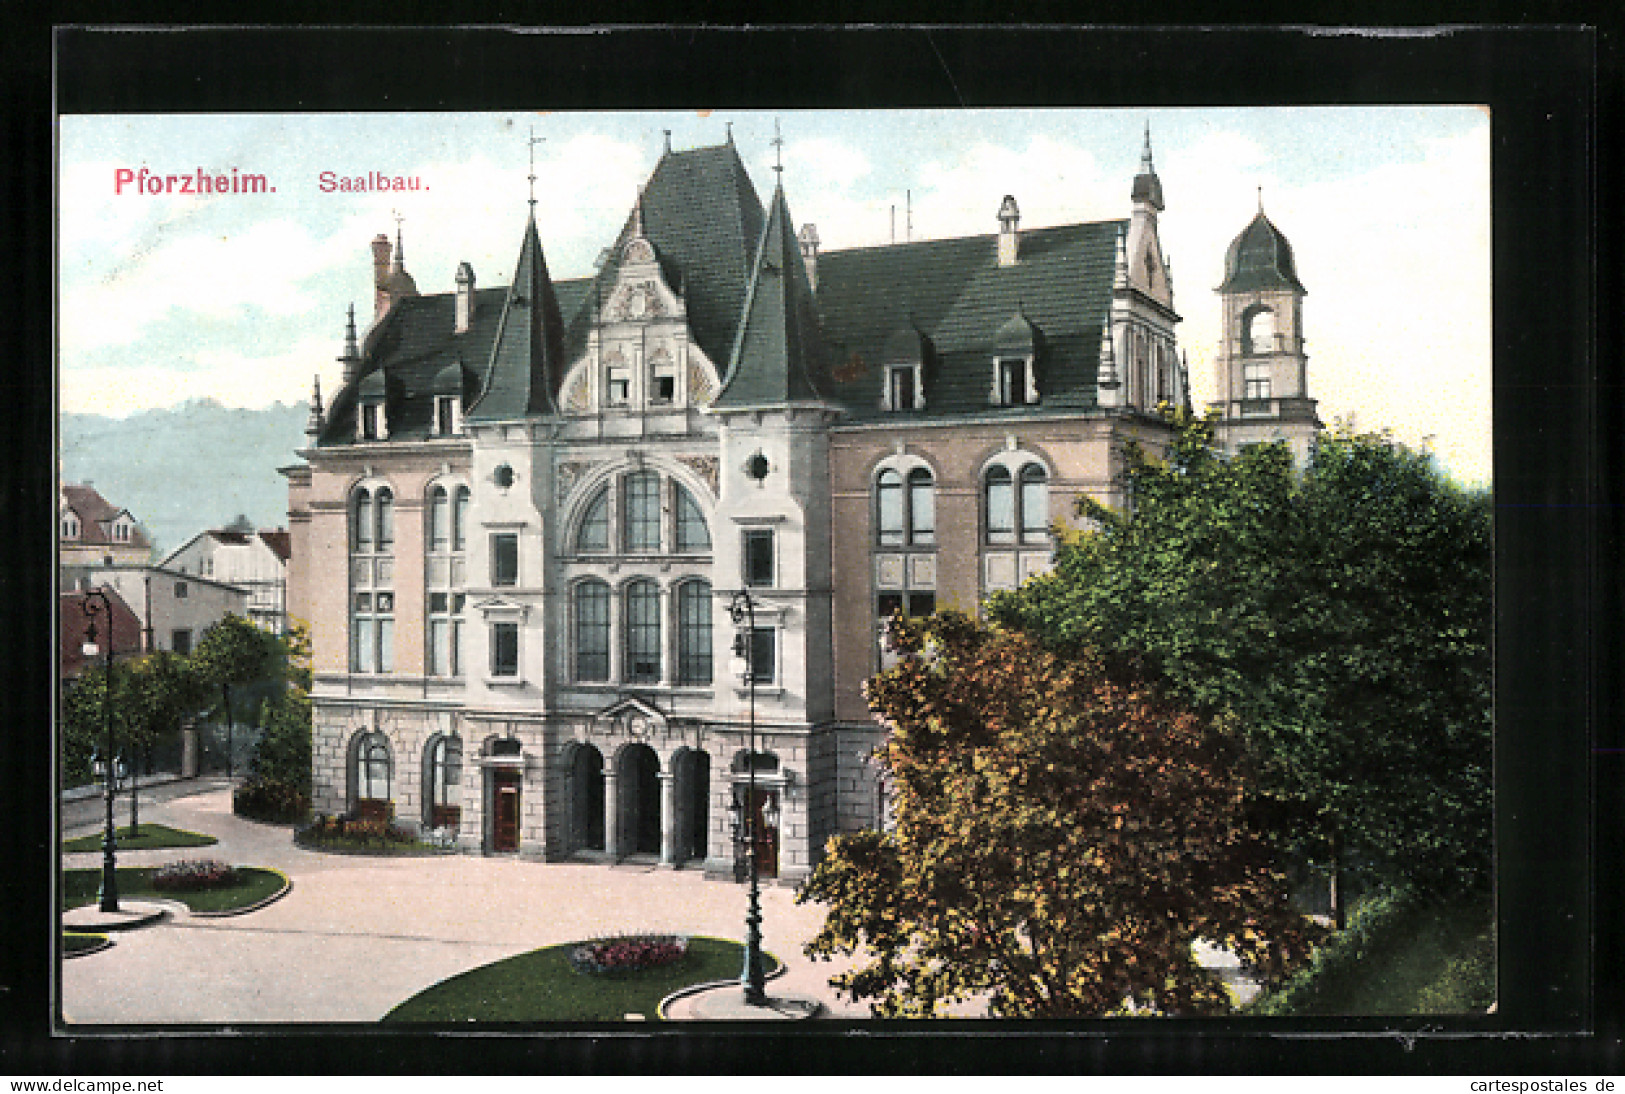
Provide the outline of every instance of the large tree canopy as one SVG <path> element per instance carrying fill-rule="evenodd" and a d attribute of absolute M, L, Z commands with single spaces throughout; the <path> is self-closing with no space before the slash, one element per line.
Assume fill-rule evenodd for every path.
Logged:
<path fill-rule="evenodd" d="M 1099 648 L 1131 659 L 1195 709 L 1232 718 L 1245 734 L 1260 775 L 1259 812 L 1310 861 L 1362 863 L 1381 878 L 1439 892 L 1488 883 L 1491 839 L 1491 512 L 1487 496 L 1461 491 L 1442 476 L 1429 459 L 1384 437 L 1341 431 L 1322 435 L 1306 467 L 1295 472 L 1285 445 L 1256 446 L 1228 459 L 1214 453 L 1208 423 L 1182 416 L 1177 438 L 1163 461 L 1132 453 L 1129 470 L 1131 511 L 1120 514 L 1087 500 L 1080 506 L 1086 530 L 1066 535 L 1052 572 L 993 603 L 992 617 L 1035 635 L 1052 651 Z"/>
<path fill-rule="evenodd" d="M 909 657 L 869 682 L 869 702 L 891 732 L 878 757 L 892 793 L 894 829 L 836 837 L 797 899 L 827 904 L 826 924 L 806 949 L 814 956 L 861 953 L 869 962 L 831 981 L 881 1016 L 929 1016 L 954 1001 L 981 1000 L 998 1016 L 1078 1017 L 1146 1010 L 1166 1014 L 1218 1013 L 1229 1007 L 1227 992 L 1197 965 L 1191 947 L 1199 938 L 1224 945 L 1267 973 L 1277 972 L 1307 952 L 1306 924 L 1288 905 L 1284 879 L 1273 870 L 1271 849 L 1247 823 L 1239 748 L 1221 729 L 1088 654 L 1059 658 L 1028 637 L 945 612 L 923 621 L 892 620 L 891 641 Z"/>

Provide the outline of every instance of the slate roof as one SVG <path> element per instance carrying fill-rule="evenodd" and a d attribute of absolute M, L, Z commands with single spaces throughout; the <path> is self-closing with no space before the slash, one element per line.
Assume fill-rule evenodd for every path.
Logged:
<path fill-rule="evenodd" d="M 111 536 L 111 523 L 125 510 L 110 503 L 88 484 L 61 484 L 61 492 L 68 506 L 80 519 L 80 534 L 77 539 L 65 542 L 89 545 L 107 545 L 125 547 L 150 548 L 151 544 L 143 528 L 133 517 L 130 538 L 126 541 L 114 541 Z"/>
<path fill-rule="evenodd" d="M 1260 209 L 1256 217 L 1230 244 L 1225 257 L 1225 278 L 1217 290 L 1221 293 L 1286 289 L 1306 294 L 1306 290 L 1297 277 L 1292 249 L 1288 241 Z"/>
<path fill-rule="evenodd" d="M 999 267 L 995 234 L 821 253 L 816 296 L 810 289 L 787 203 L 779 189 L 765 211 L 732 143 L 663 155 L 601 267 L 592 277 L 550 282 L 533 222 L 527 225 L 516 277 L 520 300 L 540 299 L 541 305 L 511 304 L 508 287 L 479 289 L 469 331 L 454 333 L 454 293 L 399 299 L 369 337 L 359 378 L 341 389 L 329 406 L 319 444 L 348 444 L 354 440 L 357 387 L 384 382 L 390 440 L 430 437 L 436 381 L 461 362 L 473 388 L 466 393 L 471 420 L 555 413 L 564 365 L 580 356 L 638 218 L 671 286 L 684 297 L 692 337 L 724 374 L 718 406 L 826 399 L 845 406 L 848 421 L 992 414 L 1014 417 L 1094 407 L 1102 326 L 1112 298 L 1115 249 L 1126 219 L 1022 231 L 1017 264 Z M 989 404 L 996 339 L 1018 313 L 1033 327 L 1040 404 L 998 408 Z M 906 345 L 913 330 L 926 337 L 925 409 L 893 413 L 880 408 L 887 345 Z"/>
<path fill-rule="evenodd" d="M 937 419 L 973 413 L 1020 417 L 1058 408 L 1085 409 L 1094 407 L 1101 330 L 1111 302 L 1117 236 L 1127 229 L 1127 221 L 1108 221 L 1022 231 L 1017 263 L 1003 268 L 997 264 L 997 238 L 994 234 L 830 252 L 818 258 L 818 298 L 824 337 L 832 359 L 832 395 L 848 409 L 847 421 Z M 1019 313 L 1037 330 L 1038 406 L 991 407 L 992 365 L 999 334 Z M 924 368 L 925 409 L 897 412 L 880 409 L 887 348 L 910 323 L 929 338 L 937 360 Z"/>
<path fill-rule="evenodd" d="M 720 391 L 712 405 L 718 408 L 752 407 L 822 400 L 822 380 L 826 360 L 821 338 L 818 313 L 782 186 L 775 188 L 772 207 L 760 241 L 743 310 L 744 318 L 736 336 Z"/>

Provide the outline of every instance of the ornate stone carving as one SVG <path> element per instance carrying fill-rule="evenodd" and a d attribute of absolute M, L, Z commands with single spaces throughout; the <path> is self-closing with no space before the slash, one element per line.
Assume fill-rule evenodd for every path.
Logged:
<path fill-rule="evenodd" d="M 587 470 L 593 466 L 592 461 L 563 461 L 558 465 L 557 480 L 558 485 L 557 496 L 561 500 L 568 497 L 576 484 Z"/>
<path fill-rule="evenodd" d="M 690 359 L 688 370 L 688 389 L 690 402 L 695 405 L 704 405 L 709 403 L 715 394 L 713 386 L 707 372 L 699 362 Z"/>
<path fill-rule="evenodd" d="M 709 456 L 680 456 L 679 461 L 692 469 L 705 480 L 713 495 L 717 494 L 719 490 L 718 476 L 719 472 L 719 461 L 717 457 Z"/>
<path fill-rule="evenodd" d="M 567 389 L 565 400 L 565 409 L 569 412 L 585 413 L 591 410 L 590 391 L 586 374 L 584 370 L 579 372 Z"/>

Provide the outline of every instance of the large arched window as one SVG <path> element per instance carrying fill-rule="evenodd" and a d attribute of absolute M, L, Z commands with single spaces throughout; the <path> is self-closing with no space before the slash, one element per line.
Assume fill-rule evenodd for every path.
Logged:
<path fill-rule="evenodd" d="M 387 801 L 390 797 L 391 761 L 387 740 L 381 732 L 373 732 L 364 736 L 359 743 L 356 759 L 356 778 L 357 798 L 364 801 Z"/>
<path fill-rule="evenodd" d="M 452 549 L 458 553 L 466 549 L 466 532 L 467 514 L 471 498 L 470 489 L 465 485 L 458 485 L 454 491 L 452 510 Z"/>
<path fill-rule="evenodd" d="M 696 580 L 680 584 L 677 592 L 678 626 L 678 683 L 685 685 L 706 685 L 711 683 L 713 676 L 712 653 L 712 588 L 708 582 Z"/>
<path fill-rule="evenodd" d="M 1261 354 L 1274 352 L 1276 348 L 1276 317 L 1274 311 L 1266 307 L 1260 306 L 1244 314 L 1242 324 L 1242 352 L 1246 354 Z"/>
<path fill-rule="evenodd" d="M 1014 475 L 1010 467 L 1003 463 L 992 465 L 985 474 L 984 486 L 987 539 L 993 544 L 1037 543 L 1046 541 L 1049 533 L 1048 477 L 1044 468 L 1036 462 L 1024 463 Z"/>
<path fill-rule="evenodd" d="M 350 554 L 350 671 L 357 673 L 383 673 L 393 671 L 393 625 L 394 621 L 393 566 L 393 496 L 388 486 L 358 488 L 353 495 Z"/>
<path fill-rule="evenodd" d="M 610 673 L 610 590 L 607 584 L 597 580 L 587 580 L 576 585 L 573 593 L 574 615 L 575 678 L 579 681 L 608 681 Z"/>
<path fill-rule="evenodd" d="M 637 579 L 628 584 L 625 591 L 625 676 L 630 683 L 657 683 L 661 677 L 661 631 L 659 590 L 655 582 L 647 579 Z"/>
<path fill-rule="evenodd" d="M 876 477 L 876 521 L 878 542 L 883 546 L 928 545 L 934 542 L 934 479 L 929 469 L 916 466 L 904 475 L 894 468 L 886 468 Z"/>
<path fill-rule="evenodd" d="M 436 485 L 431 491 L 428 515 L 429 532 L 428 539 L 431 552 L 442 552 L 448 550 L 451 537 L 451 505 L 450 496 L 444 486 Z"/>

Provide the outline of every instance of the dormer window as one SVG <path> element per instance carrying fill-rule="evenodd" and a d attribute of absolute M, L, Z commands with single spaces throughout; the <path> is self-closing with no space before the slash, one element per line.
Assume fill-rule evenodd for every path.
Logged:
<path fill-rule="evenodd" d="M 997 359 L 997 401 L 1000 406 L 1020 406 L 1038 402 L 1037 393 L 1033 381 L 1031 362 L 1030 358 L 1017 358 L 1006 357 Z"/>
<path fill-rule="evenodd" d="M 650 360 L 649 393 L 650 404 L 672 404 L 676 398 L 676 366 L 669 352 L 662 348 L 656 350 Z"/>
<path fill-rule="evenodd" d="M 358 432 L 360 439 L 369 441 L 387 439 L 387 426 L 384 407 L 381 402 L 362 403 L 359 409 Z"/>
<path fill-rule="evenodd" d="M 61 534 L 64 539 L 76 539 L 80 537 L 81 527 L 77 517 L 74 513 L 69 512 L 62 515 Z"/>
<path fill-rule="evenodd" d="M 121 521 L 115 523 L 112 527 L 112 532 L 114 540 L 118 542 L 128 542 L 131 529 L 127 523 Z"/>
<path fill-rule="evenodd" d="M 630 401 L 630 371 L 623 367 L 612 367 L 609 371 L 607 390 L 607 401 L 609 405 L 620 406 L 627 405 Z"/>
<path fill-rule="evenodd" d="M 893 411 L 920 409 L 924 404 L 921 380 L 921 367 L 919 363 L 887 365 L 885 396 L 885 409 Z"/>
<path fill-rule="evenodd" d="M 437 436 L 452 436 L 460 433 L 461 421 L 460 401 L 456 395 L 440 395 L 435 397 L 434 431 Z"/>

